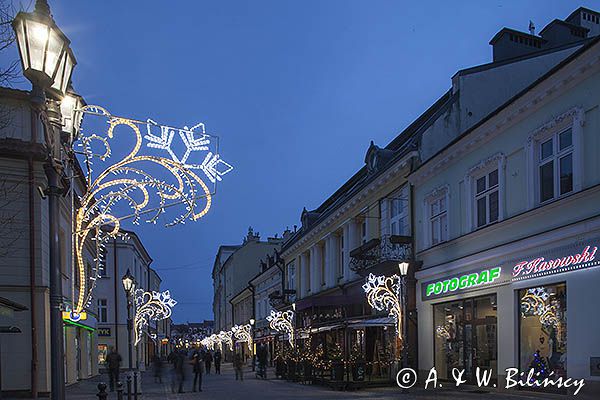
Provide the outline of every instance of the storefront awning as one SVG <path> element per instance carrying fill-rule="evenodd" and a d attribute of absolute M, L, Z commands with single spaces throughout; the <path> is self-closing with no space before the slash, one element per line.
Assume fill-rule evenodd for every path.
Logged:
<path fill-rule="evenodd" d="M 351 328 L 363 328 L 367 327 L 390 326 L 395 326 L 396 324 L 393 318 L 389 317 L 381 317 L 383 318 L 378 318 L 366 320 L 354 320 L 348 321 L 347 327 Z"/>
<path fill-rule="evenodd" d="M 342 328 L 345 326 L 342 324 L 333 324 L 335 325 L 320 326 L 322 327 L 312 328 L 310 329 L 310 333 L 315 333 L 333 330 L 336 329 Z"/>

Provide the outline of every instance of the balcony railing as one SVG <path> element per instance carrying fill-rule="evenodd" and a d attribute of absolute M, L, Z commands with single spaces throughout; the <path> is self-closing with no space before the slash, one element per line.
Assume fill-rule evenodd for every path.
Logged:
<path fill-rule="evenodd" d="M 376 266 L 383 263 L 409 261 L 413 260 L 412 247 L 412 237 L 408 236 L 392 235 L 384 235 L 380 238 L 372 239 L 361 246 L 355 249 L 350 252 L 350 269 L 358 273 Z"/>

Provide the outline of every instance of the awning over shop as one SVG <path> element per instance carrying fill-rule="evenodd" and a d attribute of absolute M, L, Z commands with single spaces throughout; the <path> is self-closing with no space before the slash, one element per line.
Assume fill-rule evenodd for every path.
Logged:
<path fill-rule="evenodd" d="M 313 328 L 310 329 L 310 333 L 315 333 L 329 331 L 336 329 L 342 328 L 345 326 L 342 324 L 333 324 L 335 325 L 330 325 Z"/>
<path fill-rule="evenodd" d="M 389 317 L 383 317 L 379 318 L 364 320 L 352 320 L 348 322 L 347 326 L 350 328 L 363 328 L 368 327 L 391 326 L 395 326 L 396 324 L 393 318 Z"/>

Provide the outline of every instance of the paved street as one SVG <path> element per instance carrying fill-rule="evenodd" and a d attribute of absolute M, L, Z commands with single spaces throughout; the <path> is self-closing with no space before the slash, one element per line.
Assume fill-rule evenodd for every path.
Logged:
<path fill-rule="evenodd" d="M 151 399 L 176 399 L 245 400 L 258 399 L 262 400 L 301 399 L 379 399 L 383 400 L 392 399 L 435 399 L 439 400 L 450 399 L 487 399 L 502 400 L 530 398 L 538 400 L 542 397 L 517 394 L 479 393 L 464 391 L 458 392 L 451 390 L 431 390 L 427 391 L 414 389 L 409 394 L 401 394 L 400 390 L 392 387 L 386 388 L 367 389 L 351 392 L 342 392 L 314 385 L 305 385 L 274 379 L 264 381 L 255 378 L 253 373 L 248 368 L 245 374 L 246 379 L 242 382 L 236 381 L 230 364 L 224 364 L 222 375 L 204 375 L 203 392 L 199 393 L 190 392 L 191 386 L 191 371 L 187 371 L 185 385 L 183 394 L 172 394 L 170 390 L 168 370 L 163 379 L 163 384 L 154 384 L 151 372 L 147 372 L 142 375 L 144 391 L 140 398 L 144 400 Z M 67 390 L 67 400 L 91 400 L 96 399 L 97 383 L 107 380 L 105 375 L 71 385 Z M 117 399 L 116 393 L 109 393 L 109 400 Z"/>

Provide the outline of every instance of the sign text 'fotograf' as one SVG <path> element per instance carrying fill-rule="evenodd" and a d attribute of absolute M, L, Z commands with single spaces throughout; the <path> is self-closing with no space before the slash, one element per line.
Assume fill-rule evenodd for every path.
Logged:
<path fill-rule="evenodd" d="M 494 267 L 496 268 L 485 269 L 481 271 L 467 274 L 435 282 L 429 283 L 426 287 L 426 297 L 433 295 L 438 295 L 459 290 L 477 287 L 482 285 L 494 283 L 500 276 L 501 272 L 501 267 Z"/>

